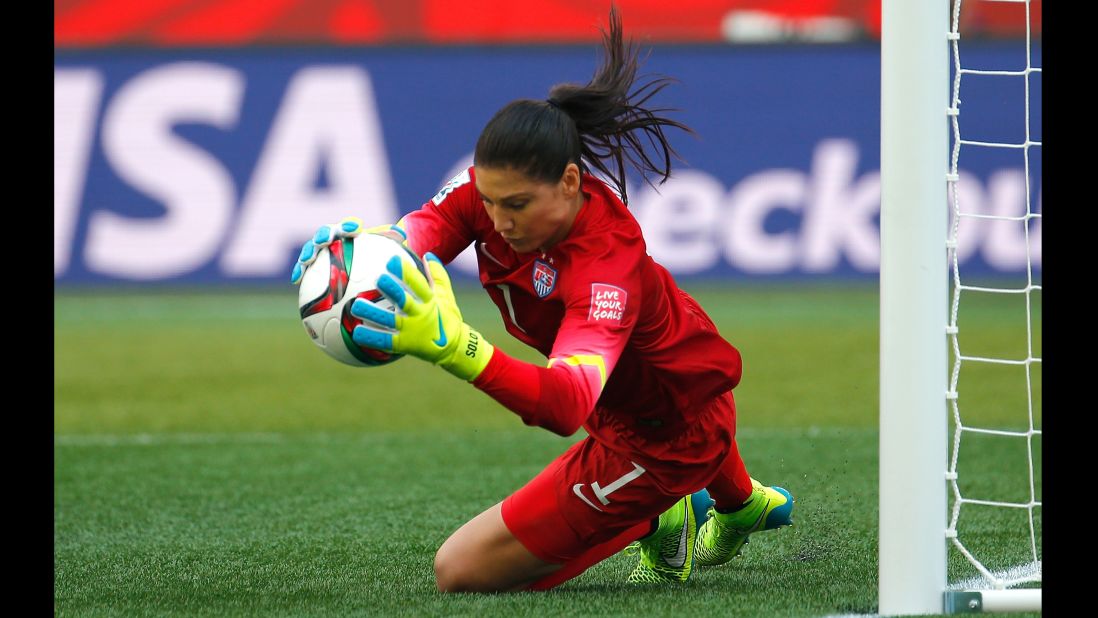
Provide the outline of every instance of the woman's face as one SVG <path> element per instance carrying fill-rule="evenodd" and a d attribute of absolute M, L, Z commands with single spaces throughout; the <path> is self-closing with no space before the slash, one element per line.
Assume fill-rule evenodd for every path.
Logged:
<path fill-rule="evenodd" d="M 561 179 L 554 184 L 531 179 L 513 168 L 476 167 L 476 185 L 487 213 L 493 222 L 495 230 L 517 253 L 544 252 L 566 236 L 582 204 L 579 167 L 569 162 Z"/>

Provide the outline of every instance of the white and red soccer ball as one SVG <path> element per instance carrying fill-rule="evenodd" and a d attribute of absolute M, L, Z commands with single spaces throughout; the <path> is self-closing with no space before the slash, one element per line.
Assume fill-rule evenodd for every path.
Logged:
<path fill-rule="evenodd" d="M 299 311 L 305 330 L 315 344 L 328 355 L 343 363 L 354 366 L 377 366 L 393 362 L 403 356 L 359 346 L 352 339 L 353 329 L 362 322 L 350 314 L 350 308 L 356 298 L 362 298 L 386 310 L 393 310 L 393 304 L 375 288 L 379 276 L 386 272 L 386 265 L 393 256 L 404 255 L 410 257 L 420 271 L 427 274 L 422 260 L 404 246 L 391 238 L 377 234 L 365 233 L 349 239 L 338 239 L 319 252 L 315 260 L 306 270 L 299 284 Z"/>

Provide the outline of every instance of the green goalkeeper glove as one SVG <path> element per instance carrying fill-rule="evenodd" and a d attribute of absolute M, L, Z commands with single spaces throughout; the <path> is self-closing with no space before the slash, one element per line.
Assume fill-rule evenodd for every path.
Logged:
<path fill-rule="evenodd" d="M 291 283 L 295 284 L 299 283 L 308 267 L 315 261 L 321 250 L 328 246 L 335 241 L 341 239 L 353 238 L 364 232 L 387 236 L 403 244 L 407 242 L 407 235 L 399 224 L 381 225 L 364 229 L 362 220 L 352 216 L 343 219 L 340 223 L 321 226 L 311 239 L 304 243 L 291 274 Z"/>
<path fill-rule="evenodd" d="M 423 276 L 407 256 L 394 256 L 386 265 L 389 272 L 378 277 L 377 287 L 400 311 L 386 311 L 363 299 L 356 299 L 351 308 L 351 314 L 365 322 L 353 330 L 352 339 L 359 345 L 389 352 L 411 355 L 436 364 L 463 380 L 472 381 L 485 369 L 495 348 L 464 321 L 456 302 L 448 274 L 437 256 L 428 252 L 423 258 L 432 281 Z"/>

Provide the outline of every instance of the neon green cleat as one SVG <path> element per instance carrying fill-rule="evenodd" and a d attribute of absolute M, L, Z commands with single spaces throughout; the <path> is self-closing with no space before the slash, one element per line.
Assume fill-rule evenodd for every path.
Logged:
<path fill-rule="evenodd" d="M 791 514 L 795 500 L 788 491 L 780 487 L 767 487 L 752 478 L 753 494 L 745 503 L 745 507 L 736 512 L 727 514 L 719 513 L 713 507 L 709 511 L 709 518 L 698 531 L 695 550 L 695 558 L 698 566 L 713 566 L 723 564 L 740 554 L 751 533 L 792 525 Z"/>
<path fill-rule="evenodd" d="M 692 507 L 691 497 L 687 495 L 671 508 L 660 515 L 657 530 L 649 536 L 634 543 L 627 550 L 627 554 L 639 549 L 640 561 L 628 577 L 627 583 L 649 583 L 684 582 L 689 578 L 693 564 L 694 547 L 697 529 L 696 522 L 697 515 Z"/>

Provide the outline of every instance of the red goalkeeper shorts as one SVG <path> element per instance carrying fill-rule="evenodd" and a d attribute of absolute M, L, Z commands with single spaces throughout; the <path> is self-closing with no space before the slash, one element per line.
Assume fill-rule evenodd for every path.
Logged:
<path fill-rule="evenodd" d="M 695 426 L 674 440 L 668 452 L 685 449 L 711 451 L 715 456 L 697 464 L 665 463 L 645 456 L 643 452 L 614 448 L 588 437 L 573 445 L 524 486 L 502 502 L 502 517 L 510 532 L 534 555 L 547 562 L 566 563 L 584 553 L 587 549 L 613 538 L 636 525 L 656 518 L 684 496 L 704 488 L 719 470 L 732 449 L 735 431 L 735 407 L 730 391 L 715 400 L 699 418 Z"/>

